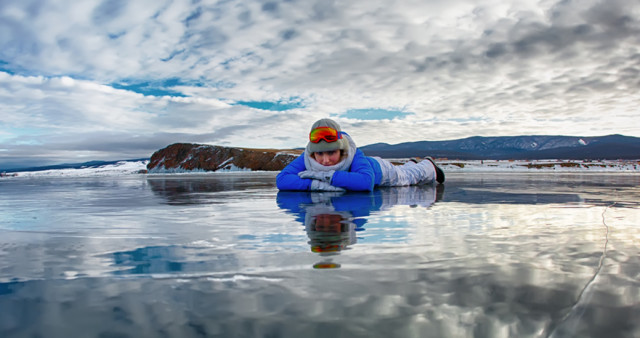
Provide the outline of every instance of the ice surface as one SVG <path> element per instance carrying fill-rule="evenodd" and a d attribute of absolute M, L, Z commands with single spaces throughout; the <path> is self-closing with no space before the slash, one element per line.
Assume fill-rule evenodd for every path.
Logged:
<path fill-rule="evenodd" d="M 378 189 L 373 193 L 334 193 L 278 192 L 274 183 L 276 173 L 265 172 L 174 175 L 48 176 L 15 177 L 0 180 L 0 336 L 190 336 L 369 337 L 374 336 L 457 337 L 573 337 L 632 337 L 640 335 L 640 227 L 640 175 L 621 173 L 482 173 L 450 171 L 445 185 Z"/>

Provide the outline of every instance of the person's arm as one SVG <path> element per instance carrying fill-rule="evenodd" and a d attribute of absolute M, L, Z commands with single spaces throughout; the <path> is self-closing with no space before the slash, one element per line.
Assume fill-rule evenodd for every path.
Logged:
<path fill-rule="evenodd" d="M 349 172 L 341 171 L 336 171 L 333 176 L 331 181 L 331 185 L 353 191 L 373 191 L 375 178 L 373 169 L 371 165 L 360 150 L 357 150 L 355 155 Z"/>
<path fill-rule="evenodd" d="M 298 176 L 299 172 L 306 170 L 304 162 L 304 153 L 289 164 L 277 175 L 276 180 L 276 184 L 278 189 L 283 190 L 293 190 L 304 191 L 310 189 L 311 179 L 303 179 Z"/>

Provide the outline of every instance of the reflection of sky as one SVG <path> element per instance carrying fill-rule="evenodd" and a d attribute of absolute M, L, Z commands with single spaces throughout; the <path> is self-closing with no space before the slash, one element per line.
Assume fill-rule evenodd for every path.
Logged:
<path fill-rule="evenodd" d="M 70 178 L 3 181 L 0 212 L 2 237 L 5 244 L 0 250 L 0 255 L 11 258 L 2 263 L 2 278 L 95 276 L 111 271 L 128 271 L 121 263 L 114 265 L 105 258 L 111 253 L 122 253 L 155 248 L 184 251 L 187 258 L 183 270 L 198 271 L 224 271 L 271 264 L 280 255 L 304 252 L 284 265 L 313 260 L 309 253 L 309 239 L 301 219 L 294 213 L 274 206 L 273 173 L 251 173 L 210 176 L 206 178 L 190 177 L 155 177 L 147 180 L 142 177 L 114 178 Z M 473 180 L 466 174 L 463 181 L 453 179 L 447 182 L 443 200 L 434 202 L 425 199 L 430 193 L 428 189 L 380 190 L 373 197 L 356 195 L 356 203 L 349 203 L 349 196 L 338 198 L 340 208 L 353 207 L 353 221 L 358 223 L 352 250 L 340 259 L 350 260 L 362 253 L 388 250 L 435 258 L 455 253 L 471 254 L 476 249 L 502 258 L 505 252 L 514 252 L 517 245 L 531 249 L 517 255 L 540 255 L 535 246 L 553 252 L 557 243 L 582 243 L 575 250 L 598 251 L 602 241 L 602 209 L 619 197 L 623 206 L 629 206 L 638 195 L 637 190 L 625 188 L 624 180 L 613 175 L 615 189 L 607 189 L 601 176 L 589 176 L 587 182 L 576 181 L 575 177 L 566 182 L 549 182 L 537 176 L 525 176 L 524 185 L 516 180 Z M 633 209 L 613 207 L 608 212 L 612 215 L 624 215 L 613 219 L 616 224 L 632 229 L 639 219 Z M 623 233 L 611 232 L 611 237 L 626 245 L 639 245 L 638 231 L 628 230 Z M 155 264 L 185 263 L 161 253 Z M 235 258 L 225 265 L 207 264 L 224 254 Z M 553 244 L 535 242 L 553 234 Z M 206 263 L 199 266 L 189 260 L 193 256 Z M 538 264 L 553 264 L 553 258 Z M 628 177 L 633 187 L 636 179 Z M 136 260 L 130 267 L 140 266 Z M 538 185 L 542 191 L 533 190 Z"/>
<path fill-rule="evenodd" d="M 409 221 L 395 218 L 391 216 L 371 216 L 366 225 L 366 231 L 360 232 L 358 234 L 358 238 L 363 240 L 359 241 L 364 245 L 369 244 L 385 243 L 387 242 L 396 243 L 402 243 L 407 241 L 409 235 L 408 232 L 413 227 Z"/>
<path fill-rule="evenodd" d="M 274 326 L 287 322 L 298 328 L 329 323 L 346 330 L 335 316 L 350 316 L 360 329 L 388 333 L 388 327 L 425 333 L 495 336 L 502 332 L 511 336 L 536 336 L 558 327 L 567 332 L 575 322 L 579 335 L 590 336 L 608 329 L 629 337 L 640 330 L 632 319 L 640 314 L 637 271 L 640 266 L 640 219 L 637 178 L 605 178 L 593 175 L 581 180 L 547 182 L 543 179 L 501 180 L 490 176 L 449 177 L 441 199 L 420 205 L 425 191 L 406 189 L 378 191 L 379 195 L 335 196 L 328 200 L 316 199 L 327 211 L 340 206 L 342 216 L 349 211 L 359 226 L 347 249 L 326 257 L 310 250 L 311 239 L 298 210 L 284 208 L 273 185 L 274 174 L 248 173 L 203 177 L 55 179 L 0 181 L 0 333 L 11 325 L 21 335 L 44 330 L 44 318 L 52 312 L 63 319 L 90 314 L 101 323 L 83 328 L 93 337 L 112 327 L 136 335 L 129 326 L 113 320 L 111 309 L 118 309 L 118 317 L 142 327 L 158 327 L 153 321 L 179 331 L 190 325 L 185 322 L 167 322 L 154 300 L 166 305 L 163 309 L 173 318 L 192 318 L 197 324 L 225 321 L 219 332 L 204 324 L 201 332 L 243 333 L 239 328 L 247 325 L 266 335 L 273 333 L 254 326 L 256 317 Z M 318 262 L 331 262 L 340 267 L 331 272 L 312 269 Z M 403 190 L 418 199 L 399 198 Z M 625 203 L 612 206 L 618 197 Z M 615 319 L 601 313 L 616 313 Z"/>

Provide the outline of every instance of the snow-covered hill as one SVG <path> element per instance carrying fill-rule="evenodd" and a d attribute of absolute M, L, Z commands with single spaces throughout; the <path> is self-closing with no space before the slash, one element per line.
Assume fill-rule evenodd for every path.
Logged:
<path fill-rule="evenodd" d="M 8 177 L 79 177 L 102 176 L 127 175 L 136 174 L 146 172 L 146 166 L 149 161 L 143 160 L 137 161 L 121 161 L 111 164 L 95 166 L 89 166 L 80 168 L 52 169 L 43 170 L 14 172 L 5 174 Z"/>
<path fill-rule="evenodd" d="M 392 145 L 381 143 L 359 147 L 367 156 L 394 157 L 426 156 L 472 160 L 503 159 L 570 159 L 579 160 L 588 159 L 592 160 L 601 159 L 640 159 L 640 138 L 617 135 L 612 135 L 597 137 L 550 136 L 540 136 L 484 137 L 472 137 L 463 139 L 446 141 L 429 141 L 409 142 Z"/>

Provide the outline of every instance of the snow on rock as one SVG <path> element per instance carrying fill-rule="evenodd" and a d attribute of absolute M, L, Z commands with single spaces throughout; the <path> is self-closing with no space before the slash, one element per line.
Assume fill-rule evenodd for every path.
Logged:
<path fill-rule="evenodd" d="M 230 164 L 221 169 L 219 169 L 215 172 L 241 172 L 252 171 L 251 169 L 247 168 L 242 168 L 238 167 L 233 164 Z"/>

